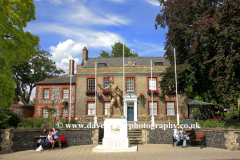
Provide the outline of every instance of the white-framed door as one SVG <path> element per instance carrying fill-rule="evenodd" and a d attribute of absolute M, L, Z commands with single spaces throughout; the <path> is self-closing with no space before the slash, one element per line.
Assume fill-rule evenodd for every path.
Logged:
<path fill-rule="evenodd" d="M 131 114 L 132 114 L 132 113 L 129 112 L 132 112 L 131 109 L 133 109 L 133 113 L 133 117 L 134 117 L 133 121 L 138 121 L 138 113 L 137 108 L 138 110 L 137 101 L 138 95 L 132 93 L 128 93 L 123 97 L 124 99 L 124 107 L 123 105 L 124 113 L 125 117 L 127 118 L 132 115 L 128 115 Z"/>

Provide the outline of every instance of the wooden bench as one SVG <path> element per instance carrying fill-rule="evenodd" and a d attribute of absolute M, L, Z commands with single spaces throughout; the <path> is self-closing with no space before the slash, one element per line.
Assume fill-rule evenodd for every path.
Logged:
<path fill-rule="evenodd" d="M 40 140 L 39 142 L 39 138 L 37 141 L 37 147 L 40 146 L 41 142 Z M 66 142 L 64 143 L 62 142 L 61 146 L 62 146 L 63 148 L 64 144 L 66 149 Z M 41 137 L 39 136 L 35 136 L 35 140 L 36 139 Z M 61 136 L 63 136 L 63 134 L 59 134 L 59 138 Z M 55 141 L 55 143 L 59 143 L 57 142 Z M 36 149 L 36 147 L 33 148 Z M 45 141 L 45 143 L 46 143 L 46 142 Z"/>
<path fill-rule="evenodd" d="M 201 144 L 201 148 L 202 150 L 202 146 L 204 142 L 206 147 L 206 138 L 204 134 L 204 132 L 195 132 L 196 136 L 197 137 L 193 140 L 189 140 L 189 141 L 196 142 L 200 142 Z M 183 134 L 188 136 L 189 135 L 188 131 L 187 134 L 185 130 Z M 172 136 L 173 138 L 173 145 L 174 147 L 174 142 L 176 142 L 175 138 Z M 183 138 L 180 138 L 180 140 L 183 140 Z"/>

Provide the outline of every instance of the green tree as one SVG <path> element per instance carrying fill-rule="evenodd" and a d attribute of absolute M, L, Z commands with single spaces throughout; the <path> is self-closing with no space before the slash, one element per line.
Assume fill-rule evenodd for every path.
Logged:
<path fill-rule="evenodd" d="M 123 57 L 123 43 L 119 42 L 117 42 L 113 45 L 112 46 L 111 56 L 109 53 L 102 50 L 102 53 L 100 53 L 100 57 Z M 138 56 L 137 52 L 131 51 L 130 48 L 128 48 L 125 44 L 124 46 L 124 56 L 127 57 L 138 57 Z"/>
<path fill-rule="evenodd" d="M 110 54 L 109 53 L 102 50 L 101 54 L 100 52 L 100 57 L 110 57 Z"/>
<path fill-rule="evenodd" d="M 22 63 L 27 59 L 31 57 L 34 52 L 34 48 L 38 45 L 39 40 L 38 36 L 32 35 L 31 33 L 23 31 L 23 28 L 27 26 L 27 22 L 30 22 L 31 20 L 35 20 L 35 7 L 32 0 L 0 0 L 0 42 L 0 63 L 1 61 L 0 68 L 0 94 L 1 108 L 7 108 L 11 106 L 14 95 L 14 82 L 12 76 L 11 66 L 16 66 Z"/>
<path fill-rule="evenodd" d="M 27 102 L 29 102 L 30 96 L 32 92 L 32 89 L 36 86 L 35 82 L 38 82 L 43 80 L 47 78 L 51 78 L 59 76 L 59 74 L 64 73 L 64 70 L 60 69 L 57 68 L 55 62 L 50 59 L 49 56 L 52 55 L 48 52 L 43 50 L 39 50 L 40 47 L 38 47 L 32 56 L 33 57 L 29 59 L 22 64 L 17 66 L 12 67 L 13 73 L 13 78 L 16 84 L 16 92 L 15 97 L 16 99 L 19 95 L 20 96 Z M 25 94 L 27 85 L 29 88 L 28 97 L 25 98 L 24 94 Z"/>
<path fill-rule="evenodd" d="M 164 90 L 168 86 L 172 85 L 174 81 L 174 63 L 173 48 L 176 48 L 178 83 L 179 90 L 182 91 L 186 88 L 191 88 L 195 95 L 201 96 L 203 100 L 210 101 L 214 99 L 219 105 L 228 107 L 234 105 L 240 92 L 240 78 L 238 69 L 240 66 L 239 45 L 240 41 L 240 23 L 239 18 L 240 14 L 239 9 L 240 5 L 240 1 L 230 0 L 226 1 L 216 0 L 186 0 L 180 1 L 164 0 L 160 0 L 161 6 L 164 6 L 160 13 L 156 18 L 156 27 L 159 25 L 163 28 L 168 25 L 168 33 L 166 34 L 165 55 L 172 65 L 167 71 L 163 78 L 163 82 L 160 87 Z"/>

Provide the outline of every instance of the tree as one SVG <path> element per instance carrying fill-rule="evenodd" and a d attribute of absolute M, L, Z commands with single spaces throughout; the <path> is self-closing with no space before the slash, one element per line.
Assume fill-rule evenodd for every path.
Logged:
<path fill-rule="evenodd" d="M 34 53 L 34 47 L 38 45 L 39 40 L 38 36 L 33 35 L 28 32 L 24 32 L 23 28 L 28 24 L 26 23 L 32 21 L 30 20 L 35 20 L 35 7 L 32 0 L 0 0 L 0 16 L 1 14 L 0 23 L 0 63 L 1 61 L 0 68 L 0 94 L 1 108 L 7 108 L 11 106 L 14 95 L 14 82 L 12 78 L 12 72 L 10 67 L 14 65 L 16 66 L 22 63 L 27 59 L 30 58 L 32 53 Z"/>
<path fill-rule="evenodd" d="M 100 53 L 100 57 L 110 57 L 110 54 L 109 53 L 102 50 L 101 49 L 102 53 Z"/>
<path fill-rule="evenodd" d="M 109 53 L 102 50 L 102 53 L 100 53 L 100 57 L 123 57 L 123 43 L 119 42 L 116 42 L 113 46 L 112 44 L 112 49 L 111 56 Z M 138 56 L 137 52 L 131 51 L 125 44 L 124 46 L 124 56 L 127 57 L 138 57 Z"/>
<path fill-rule="evenodd" d="M 164 76 L 161 86 L 163 90 L 169 83 L 173 83 L 174 73 L 173 48 L 176 48 L 178 83 L 179 90 L 182 91 L 186 88 L 191 88 L 197 94 L 201 96 L 203 100 L 210 101 L 213 99 L 222 106 L 228 107 L 234 105 L 240 92 L 240 78 L 238 69 L 240 66 L 240 58 L 239 54 L 240 46 L 240 23 L 239 18 L 240 14 L 239 9 L 240 5 L 240 1 L 232 0 L 223 1 L 219 0 L 184 0 L 180 1 L 166 0 L 168 1 L 161 0 L 159 1 L 163 7 L 160 14 L 156 16 L 156 27 L 159 25 L 163 28 L 168 25 L 168 32 L 166 36 L 167 41 L 165 45 L 166 54 L 165 55 L 172 65 Z"/>
<path fill-rule="evenodd" d="M 43 50 L 39 50 L 40 47 L 38 47 L 31 59 L 29 59 L 22 64 L 17 66 L 13 66 L 12 68 L 13 72 L 13 77 L 16 84 L 16 92 L 15 97 L 16 99 L 19 95 L 20 96 L 27 102 L 29 102 L 30 96 L 32 92 L 32 89 L 36 86 L 35 82 L 41 81 L 47 78 L 51 78 L 59 76 L 59 74 L 64 73 L 64 70 L 60 69 L 57 68 L 55 62 L 51 60 L 48 56 L 50 56 L 49 52 Z M 29 91 L 28 96 L 25 100 L 25 93 L 27 88 L 25 87 L 29 86 Z"/>

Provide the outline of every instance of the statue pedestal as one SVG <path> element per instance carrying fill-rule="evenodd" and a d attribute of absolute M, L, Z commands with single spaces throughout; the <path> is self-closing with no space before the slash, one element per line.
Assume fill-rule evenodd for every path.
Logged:
<path fill-rule="evenodd" d="M 133 152 L 137 151 L 137 146 L 130 146 L 129 148 L 128 129 L 127 124 L 127 120 L 123 118 L 109 118 L 104 120 L 104 137 L 102 143 L 102 145 L 96 146 L 97 147 L 93 148 L 93 152 Z"/>

